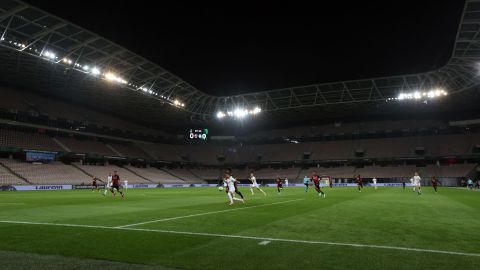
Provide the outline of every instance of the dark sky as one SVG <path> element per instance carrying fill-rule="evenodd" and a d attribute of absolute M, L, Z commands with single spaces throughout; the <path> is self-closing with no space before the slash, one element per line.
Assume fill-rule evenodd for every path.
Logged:
<path fill-rule="evenodd" d="M 454 1 L 358 1 L 353 5 L 343 1 L 288 1 L 284 3 L 276 1 L 258 3 L 242 1 L 238 2 L 224 1 L 217 4 L 199 0 L 197 4 L 178 1 L 154 1 L 150 0 L 122 1 L 26 0 L 34 5 L 101 35 L 149 59 L 177 75 L 199 89 L 210 94 L 224 95 L 249 92 L 315 83 L 426 71 L 440 66 L 448 60 L 453 44 L 464 3 L 460 0 Z"/>

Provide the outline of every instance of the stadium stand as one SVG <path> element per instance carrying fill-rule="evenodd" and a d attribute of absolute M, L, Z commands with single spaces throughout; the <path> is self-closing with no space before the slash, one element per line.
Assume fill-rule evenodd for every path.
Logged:
<path fill-rule="evenodd" d="M 281 137 L 286 138 L 291 137 L 296 138 L 309 137 L 338 134 L 359 133 L 373 133 L 397 130 L 399 131 L 406 130 L 417 130 L 433 128 L 442 129 L 449 125 L 445 122 L 438 120 L 398 120 L 394 121 L 377 121 L 353 123 L 344 123 L 307 126 L 303 126 L 280 129 L 273 129 L 269 131 L 256 132 L 255 135 L 247 136 L 247 138 L 251 138 L 255 137 L 260 138 L 274 138 L 273 134 L 277 137 Z"/>
<path fill-rule="evenodd" d="M 175 145 L 176 151 L 180 157 L 180 158 L 184 157 L 188 160 L 197 162 L 208 165 L 211 164 L 219 164 L 216 156 L 223 155 L 222 148 L 213 146 L 205 145 Z"/>
<path fill-rule="evenodd" d="M 76 121 L 87 124 L 93 124 L 99 127 L 105 127 L 127 131 L 133 131 L 140 132 L 147 135 L 159 135 L 168 137 L 169 134 L 158 130 L 152 129 L 126 121 L 114 116 L 93 110 L 57 99 L 43 97 L 31 92 L 13 90 L 7 87 L 0 87 L 0 93 L 2 97 L 0 101 L 0 108 L 11 110 L 21 111 L 49 116 L 53 119 L 63 119 L 71 121 Z"/>
<path fill-rule="evenodd" d="M 300 172 L 300 168 L 275 169 L 271 168 L 265 168 L 258 170 L 254 171 L 254 174 L 257 179 L 269 179 L 274 180 L 277 176 L 283 179 L 286 177 L 293 182 L 298 176 Z M 245 177 L 242 179 L 248 179 L 249 173 L 248 169 L 246 172 L 240 175 Z"/>
<path fill-rule="evenodd" d="M 147 154 L 147 153 L 137 146 L 132 144 L 125 145 L 108 143 L 110 144 L 105 145 L 108 147 L 117 153 L 118 153 L 123 157 L 137 158 L 144 159 L 152 159 L 152 157 Z"/>
<path fill-rule="evenodd" d="M 8 169 L 4 167 L 0 164 L 0 185 L 5 185 L 22 184 L 26 184 L 26 182 L 24 182 L 24 180 L 11 173 Z M 4 160 L 2 158 L 0 161 L 1 162 L 3 163 Z"/>
<path fill-rule="evenodd" d="M 74 152 L 81 153 L 86 153 L 102 155 L 113 156 L 118 156 L 118 154 L 113 151 L 104 144 L 102 142 L 90 140 L 78 140 L 74 138 L 61 137 L 57 137 L 58 140 Z"/>
<path fill-rule="evenodd" d="M 137 145 L 149 155 L 153 157 L 154 159 L 168 161 L 180 161 L 182 160 L 176 148 L 172 145 L 164 144 L 142 143 Z"/>
<path fill-rule="evenodd" d="M 301 170 L 298 176 L 300 176 L 296 179 L 298 183 L 299 182 L 302 181 L 304 176 L 310 176 L 314 170 L 317 171 L 318 174 L 322 176 L 329 176 L 333 178 L 353 178 L 355 174 L 355 167 L 349 166 L 342 166 L 340 167 L 332 167 L 328 168 L 320 167 L 313 167 Z"/>
<path fill-rule="evenodd" d="M 146 168 L 141 168 L 130 166 L 128 166 L 129 169 L 151 180 L 156 183 L 165 184 L 183 184 L 186 182 L 181 179 L 170 174 L 160 169 L 152 167 Z"/>
<path fill-rule="evenodd" d="M 19 147 L 19 148 L 37 150 L 62 151 L 64 150 L 47 135 L 38 133 L 21 132 L 5 129 L 0 128 L 0 146 Z"/>
<path fill-rule="evenodd" d="M 100 179 L 105 182 L 106 182 L 109 174 L 117 171 L 118 175 L 120 176 L 121 184 L 126 180 L 129 184 L 133 184 L 148 183 L 154 182 L 153 179 L 146 180 L 147 177 L 144 178 L 126 169 L 117 166 L 111 165 L 100 166 L 92 165 L 83 165 L 75 164 L 80 168 L 90 174 Z"/>
<path fill-rule="evenodd" d="M 427 166 L 427 170 L 426 171 L 429 176 L 446 177 L 463 177 L 469 175 L 470 171 L 471 172 L 479 165 L 475 164 L 453 164 L 455 165 L 441 166 L 431 165 Z"/>
<path fill-rule="evenodd" d="M 91 181 L 90 177 L 75 168 L 75 167 L 58 162 L 54 162 L 47 164 L 35 164 L 9 159 L 1 159 L 0 161 L 7 166 L 13 171 L 35 184 L 78 184 L 85 183 L 89 184 Z"/>
<path fill-rule="evenodd" d="M 200 169 L 198 168 L 193 168 L 195 169 L 191 169 L 191 172 L 198 177 L 203 180 L 219 180 L 222 176 L 222 170 L 217 168 L 204 168 Z"/>
<path fill-rule="evenodd" d="M 182 168 L 172 169 L 168 168 L 164 168 L 161 170 L 163 170 L 167 173 L 180 179 L 186 182 L 187 183 L 194 183 L 203 182 L 203 179 L 198 178 L 197 176 L 191 173 L 188 169 Z"/>

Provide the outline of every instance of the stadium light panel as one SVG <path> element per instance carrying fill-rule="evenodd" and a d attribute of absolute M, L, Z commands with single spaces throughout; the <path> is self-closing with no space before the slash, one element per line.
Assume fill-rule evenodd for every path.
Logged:
<path fill-rule="evenodd" d="M 64 57 L 62 60 L 63 63 L 68 64 L 72 64 L 72 60 L 68 59 L 69 58 Z"/>
<path fill-rule="evenodd" d="M 257 107 L 252 108 L 254 109 L 237 108 L 232 111 L 219 111 L 216 113 L 216 117 L 220 119 L 225 117 L 229 117 L 239 119 L 243 119 L 250 115 L 255 115 L 261 112 L 261 108 Z M 182 106 L 184 105 L 182 102 Z"/>
<path fill-rule="evenodd" d="M 235 117 L 239 118 L 243 118 L 248 114 L 248 110 L 244 109 L 236 108 L 238 109 L 235 109 L 234 113 Z"/>
<path fill-rule="evenodd" d="M 50 59 L 55 59 L 56 57 L 56 56 L 53 52 L 47 51 L 45 51 L 42 55 L 47 58 Z"/>
<path fill-rule="evenodd" d="M 84 65 L 83 68 L 84 71 L 88 71 L 89 70 L 89 66 L 88 65 Z"/>
<path fill-rule="evenodd" d="M 261 109 L 259 107 L 255 107 L 252 112 L 254 113 L 252 114 L 257 114 L 261 112 Z"/>
<path fill-rule="evenodd" d="M 391 98 L 391 99 L 402 100 L 411 100 L 413 99 L 418 100 L 424 98 L 432 99 L 447 95 L 448 94 L 445 90 L 438 88 L 427 91 L 417 91 L 410 93 L 401 93 L 396 97 L 398 98 Z M 389 100 L 391 100 L 390 99 L 386 99 Z"/>
<path fill-rule="evenodd" d="M 101 72 L 97 67 L 93 67 L 95 68 L 92 68 L 91 73 L 95 75 L 99 75 Z"/>
<path fill-rule="evenodd" d="M 105 76 L 106 79 L 112 81 L 116 80 L 116 76 L 112 73 L 108 72 L 110 73 L 106 73 Z"/>

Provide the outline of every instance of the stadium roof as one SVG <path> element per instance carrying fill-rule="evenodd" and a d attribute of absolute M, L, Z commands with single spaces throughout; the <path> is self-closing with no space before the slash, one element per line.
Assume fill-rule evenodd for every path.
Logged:
<path fill-rule="evenodd" d="M 20 1 L 2 0 L 0 4 L 0 58 L 1 80 L 49 95 L 80 103 L 113 113 L 125 118 L 151 125 L 183 125 L 193 122 L 207 123 L 215 120 L 217 111 L 232 111 L 236 108 L 249 108 L 260 107 L 270 121 L 287 122 L 302 118 L 316 118 L 347 115 L 363 112 L 368 108 L 377 108 L 376 113 L 395 107 L 398 102 L 390 100 L 404 92 L 427 91 L 434 89 L 444 89 L 449 92 L 448 102 L 457 107 L 477 95 L 479 81 L 480 35 L 480 1 L 467 1 L 458 30 L 451 58 L 445 66 L 425 73 L 307 85 L 231 96 L 212 96 L 199 90 L 160 66 L 88 30 Z"/>

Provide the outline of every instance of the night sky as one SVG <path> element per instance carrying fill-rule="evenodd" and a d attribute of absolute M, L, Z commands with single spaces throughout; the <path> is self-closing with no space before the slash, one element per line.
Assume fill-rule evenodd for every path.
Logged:
<path fill-rule="evenodd" d="M 287 4 L 276 1 L 257 3 L 223 1 L 215 4 L 199 0 L 197 4 L 175 1 L 168 2 L 147 0 L 127 1 L 102 1 L 26 0 L 31 4 L 70 21 L 109 39 L 145 57 L 177 75 L 202 91 L 217 95 L 227 95 L 324 82 L 421 72 L 442 66 L 449 58 L 465 1 L 379 1 L 375 2 L 359 1 L 355 4 L 339 1 L 315 1 L 321 5 L 305 2 L 291 1 Z"/>

